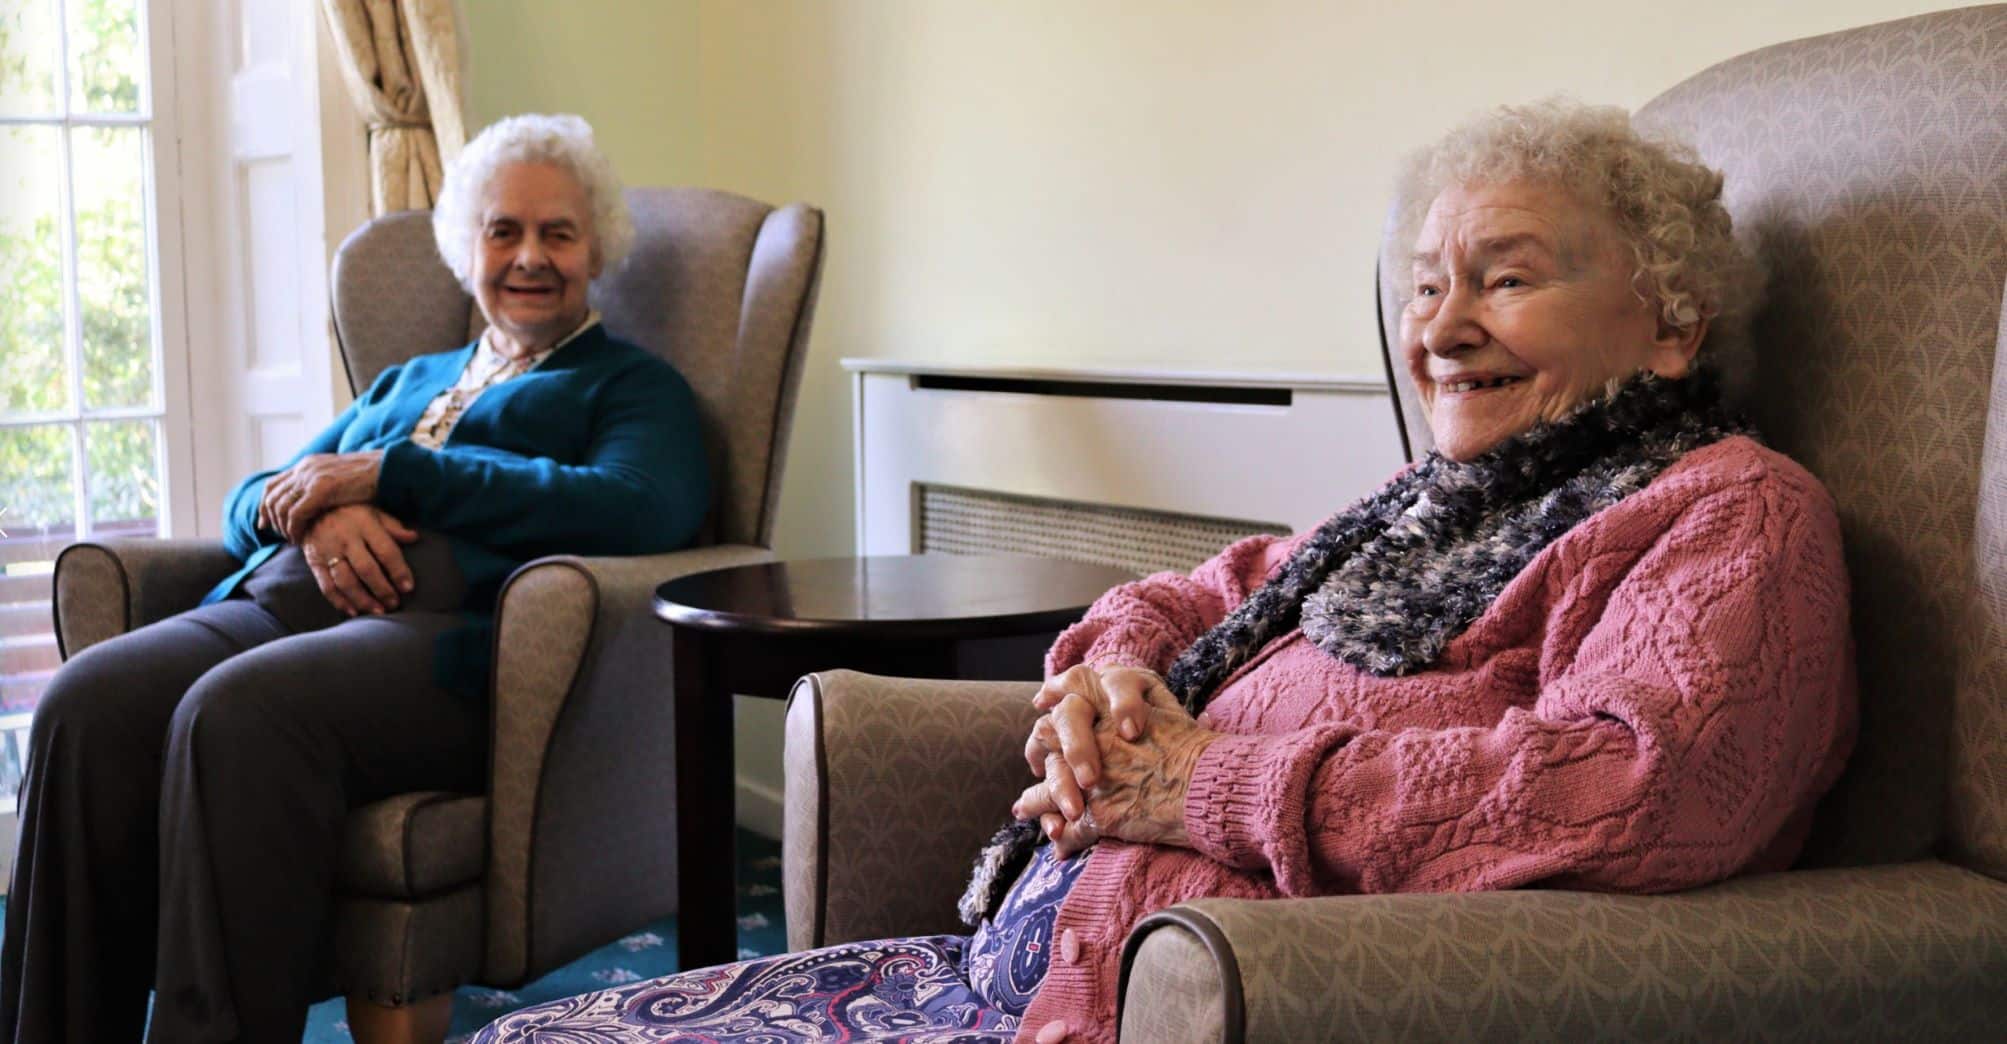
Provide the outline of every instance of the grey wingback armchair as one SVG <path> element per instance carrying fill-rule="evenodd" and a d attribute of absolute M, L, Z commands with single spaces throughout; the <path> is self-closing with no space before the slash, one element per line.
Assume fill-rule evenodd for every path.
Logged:
<path fill-rule="evenodd" d="M 1771 47 L 1726 61 L 1674 87 L 1642 109 L 1642 122 L 1684 134 L 1725 174 L 1736 224 L 1771 271 L 1769 303 L 1756 322 L 1756 416 L 1770 439 L 1826 481 L 1840 506 L 1852 575 L 1862 703 L 1861 736 L 1847 775 L 1827 800 L 1800 868 L 1662 897 L 1552 891 L 1187 903 L 1146 917 L 1125 946 L 1121 1034 L 1134 1042 L 1395 1039 L 1992 1039 L 2007 1022 L 2007 553 L 2007 324 L 2007 6 L 1934 14 Z M 976 847 L 1022 785 L 1030 686 L 918 683 L 831 671 L 798 685 L 787 716 L 786 896 L 791 946 L 956 929 L 953 906 Z M 1419 451 L 1429 444 L 1411 409 L 1406 434 Z"/>
<path fill-rule="evenodd" d="M 699 398 L 718 492 L 698 548 L 630 559 L 546 556 L 512 574 L 500 593 L 493 673 L 490 791 L 483 795 L 412 793 L 358 809 L 346 826 L 330 960 L 334 990 L 398 1006 L 474 981 L 502 987 L 520 984 L 677 907 L 676 808 L 673 780 L 668 635 L 648 610 L 653 586 L 672 576 L 768 558 L 784 453 L 809 335 L 822 257 L 822 213 L 800 204 L 779 208 L 714 190 L 678 188 L 629 190 L 637 244 L 625 264 L 593 285 L 592 299 L 609 329 L 675 363 Z M 352 390 L 366 387 L 385 368 L 417 354 L 466 343 L 478 330 L 481 315 L 436 254 L 427 211 L 378 218 L 352 235 L 336 255 L 333 278 L 335 324 Z M 54 580 L 59 641 L 66 655 L 194 604 L 237 564 L 214 542 L 107 540 L 70 546 L 59 559 Z"/>

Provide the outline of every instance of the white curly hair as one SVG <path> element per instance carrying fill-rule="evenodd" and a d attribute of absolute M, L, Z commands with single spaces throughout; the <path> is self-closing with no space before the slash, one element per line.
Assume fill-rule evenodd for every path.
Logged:
<path fill-rule="evenodd" d="M 447 168 L 431 220 L 437 249 L 461 284 L 470 289 L 474 244 L 479 233 L 488 187 L 498 170 L 519 163 L 549 164 L 568 171 L 584 191 L 590 212 L 590 235 L 604 273 L 617 267 L 632 247 L 634 232 L 620 182 L 606 156 L 598 149 L 590 123 L 576 115 L 522 114 L 495 121 L 471 140 Z"/>
<path fill-rule="evenodd" d="M 1701 355 L 1733 384 L 1741 372 L 1739 355 L 1748 317 L 1760 300 L 1763 279 L 1756 263 L 1735 239 L 1730 216 L 1722 202 L 1723 175 L 1702 163 L 1691 146 L 1641 135 L 1624 109 L 1558 98 L 1521 106 L 1504 106 L 1475 116 L 1406 160 L 1397 185 L 1394 228 L 1382 266 L 1402 302 L 1412 296 L 1405 257 L 1435 197 L 1451 186 L 1528 181 L 1558 185 L 1613 218 L 1635 256 L 1632 289 L 1674 328 L 1685 328 L 1704 319 L 1711 321 Z"/>

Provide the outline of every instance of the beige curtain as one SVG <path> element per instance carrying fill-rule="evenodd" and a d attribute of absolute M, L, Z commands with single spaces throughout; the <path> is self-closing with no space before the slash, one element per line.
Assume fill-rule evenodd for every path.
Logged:
<path fill-rule="evenodd" d="M 466 135 L 461 103 L 460 42 L 453 0 L 321 0 L 350 93 L 368 123 L 373 214 L 431 207 L 439 193 L 443 163 L 450 162 L 464 144 Z"/>

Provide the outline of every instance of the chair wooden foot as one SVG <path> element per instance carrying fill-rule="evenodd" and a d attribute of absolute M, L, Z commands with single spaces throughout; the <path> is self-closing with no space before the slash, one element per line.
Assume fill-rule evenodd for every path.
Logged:
<path fill-rule="evenodd" d="M 350 1033 L 357 1044 L 441 1044 L 449 1027 L 452 1008 L 452 993 L 447 993 L 408 1005 L 394 1007 L 382 1005 L 358 995 L 350 995 L 345 999 Z"/>

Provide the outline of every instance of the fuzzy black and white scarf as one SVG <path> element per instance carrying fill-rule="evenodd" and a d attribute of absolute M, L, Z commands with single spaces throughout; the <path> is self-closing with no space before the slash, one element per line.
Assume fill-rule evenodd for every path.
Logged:
<path fill-rule="evenodd" d="M 1584 520 L 1643 488 L 1687 452 L 1751 429 L 1722 408 L 1717 379 L 1705 370 L 1675 381 L 1643 373 L 1558 420 L 1539 425 L 1464 463 L 1434 454 L 1324 523 L 1273 576 L 1177 659 L 1165 677 L 1169 687 L 1195 716 L 1227 678 L 1266 645 L 1298 628 L 1325 652 L 1371 675 L 1394 676 L 1425 670 L 1478 617 L 1539 552 Z M 958 911 L 973 926 L 991 913 L 1042 837 L 1035 823 L 1014 823 L 1001 830 L 982 851 Z"/>

